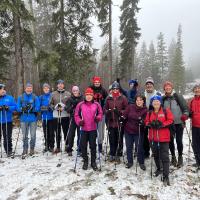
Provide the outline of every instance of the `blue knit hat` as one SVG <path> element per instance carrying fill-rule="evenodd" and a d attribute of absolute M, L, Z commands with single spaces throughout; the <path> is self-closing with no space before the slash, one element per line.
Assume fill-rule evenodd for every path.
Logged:
<path fill-rule="evenodd" d="M 159 102 L 162 103 L 162 97 L 158 95 L 156 95 L 154 96 L 150 99 L 150 103 L 152 106 L 152 102 L 155 100 L 161 101 Z"/>
<path fill-rule="evenodd" d="M 29 87 L 33 87 L 33 85 L 29 82 L 27 82 L 25 86 L 25 88 Z"/>
<path fill-rule="evenodd" d="M 57 81 L 57 84 L 64 84 L 64 80 L 60 79 Z"/>
<path fill-rule="evenodd" d="M 114 81 L 112 85 L 112 89 L 119 89 L 120 87 L 119 83 L 116 81 Z"/>
<path fill-rule="evenodd" d="M 133 80 L 129 80 L 128 84 L 129 82 L 129 86 L 130 84 L 134 84 L 134 86 L 138 86 L 138 80 L 136 79 L 131 79 Z"/>

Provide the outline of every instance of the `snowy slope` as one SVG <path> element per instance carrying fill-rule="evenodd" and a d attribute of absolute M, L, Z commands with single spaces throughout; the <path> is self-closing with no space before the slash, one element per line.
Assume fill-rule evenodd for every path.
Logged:
<path fill-rule="evenodd" d="M 126 169 L 123 162 L 117 166 L 116 171 L 113 163 L 105 162 L 102 156 L 102 172 L 95 172 L 90 168 L 86 171 L 82 171 L 82 163 L 81 158 L 78 158 L 77 173 L 73 172 L 75 156 L 74 154 L 71 158 L 66 155 L 68 154 L 63 154 L 63 161 L 61 167 L 56 167 L 60 160 L 60 154 L 56 155 L 46 154 L 43 155 L 42 151 L 43 147 L 43 137 L 41 128 L 38 128 L 37 133 L 37 139 L 36 150 L 38 153 L 33 157 L 28 157 L 27 159 L 23 160 L 18 156 L 13 159 L 3 157 L 0 161 L 0 200 L 16 200 L 14 199 L 26 200 L 32 199 L 36 200 L 43 199 L 58 200 L 65 199 L 69 200 L 76 199 L 92 200 L 123 199 L 127 200 L 140 199 L 158 199 L 162 200 L 177 199 L 186 200 L 191 199 L 195 200 L 200 199 L 200 176 L 191 165 L 195 162 L 192 151 L 189 156 L 189 166 L 188 163 L 188 137 L 185 131 L 184 136 L 184 167 L 174 171 L 174 168 L 171 169 L 170 180 L 172 186 L 164 187 L 160 179 L 160 177 L 151 179 L 150 172 L 150 159 L 146 161 L 147 171 L 144 172 L 138 168 L 138 173 L 136 176 L 135 163 L 133 168 L 129 169 Z M 17 155 L 22 154 L 22 136 L 21 133 L 17 149 Z M 14 140 L 13 144 L 15 144 L 18 130 L 15 128 L 13 136 Z M 189 121 L 188 123 L 188 131 L 189 129 Z"/>

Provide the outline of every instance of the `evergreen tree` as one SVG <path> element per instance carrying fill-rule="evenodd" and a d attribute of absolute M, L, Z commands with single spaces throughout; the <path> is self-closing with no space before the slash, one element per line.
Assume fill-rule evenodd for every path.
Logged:
<path fill-rule="evenodd" d="M 156 66 L 155 72 L 157 72 L 157 79 L 156 79 L 159 85 L 161 85 L 163 81 L 167 79 L 166 75 L 168 72 L 168 61 L 166 45 L 164 39 L 164 34 L 160 32 L 160 33 L 157 38 L 157 45 L 156 58 L 156 62 L 157 68 Z"/>
<path fill-rule="evenodd" d="M 168 79 L 170 80 L 172 76 L 173 70 L 174 65 L 173 67 L 173 65 L 176 47 L 176 43 L 175 39 L 172 39 L 172 40 L 168 48 L 168 57 L 169 71 Z"/>
<path fill-rule="evenodd" d="M 155 82 L 158 82 L 155 80 L 158 80 L 157 74 L 158 76 L 157 71 L 156 56 L 156 52 L 153 41 L 152 41 L 149 46 L 148 53 L 148 67 L 150 72 L 150 76 L 154 79 Z"/>
<path fill-rule="evenodd" d="M 121 47 L 121 58 L 120 62 L 121 72 L 121 76 L 127 79 L 134 78 L 135 74 L 134 60 L 135 52 L 135 48 L 138 42 L 138 40 L 141 34 L 139 33 L 140 29 L 138 26 L 136 16 L 139 10 L 138 5 L 139 0 L 124 0 L 122 5 L 121 8 L 122 13 L 120 17 L 120 29 L 121 33 L 120 38 L 122 40 Z"/>
<path fill-rule="evenodd" d="M 113 44 L 113 49 L 112 53 L 113 51 L 113 57 L 112 55 L 113 59 L 113 70 L 112 68 L 113 74 L 113 80 L 116 80 L 116 78 L 120 77 L 120 68 L 119 64 L 120 60 L 120 45 L 117 39 L 115 37 Z"/>
<path fill-rule="evenodd" d="M 171 77 L 170 75 L 172 82 L 173 80 L 175 90 L 178 92 L 184 93 L 185 89 L 185 70 L 183 58 L 183 54 L 182 39 L 182 27 L 183 26 L 179 25 L 177 33 L 177 37 L 176 48 L 174 54 L 173 63 L 173 67 L 171 71 Z"/>

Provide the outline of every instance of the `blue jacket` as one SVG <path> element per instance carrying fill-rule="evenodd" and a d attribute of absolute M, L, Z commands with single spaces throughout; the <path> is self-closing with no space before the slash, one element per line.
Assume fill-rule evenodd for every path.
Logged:
<path fill-rule="evenodd" d="M 39 99 L 36 95 L 31 93 L 32 94 L 29 94 L 23 93 L 21 97 L 20 95 L 18 98 L 17 105 L 17 111 L 20 112 L 21 116 L 20 114 L 20 121 L 23 122 L 33 122 L 37 121 L 37 114 L 40 110 L 40 103 Z M 22 112 L 22 107 L 24 107 L 28 104 L 30 104 L 32 106 L 32 110 L 28 110 L 28 112 L 26 113 Z"/>
<path fill-rule="evenodd" d="M 51 93 L 46 93 L 48 94 L 44 94 L 39 97 L 40 103 L 40 107 L 44 106 L 50 108 L 50 103 Z M 53 110 L 49 109 L 48 111 L 41 111 L 42 119 L 44 120 L 48 119 L 46 120 L 52 120 L 53 118 Z"/>
<path fill-rule="evenodd" d="M 5 123 L 7 122 L 5 121 L 10 122 L 12 122 L 12 114 L 14 110 L 15 112 L 16 108 L 16 104 L 14 98 L 11 96 L 6 94 L 6 95 L 0 97 L 0 106 L 4 106 L 5 105 L 9 107 L 9 110 L 8 111 L 2 110 L 4 111 L 0 111 L 0 122 Z"/>

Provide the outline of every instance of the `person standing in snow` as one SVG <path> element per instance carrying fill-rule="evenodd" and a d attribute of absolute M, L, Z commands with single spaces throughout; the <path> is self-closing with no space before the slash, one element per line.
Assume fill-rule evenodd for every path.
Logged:
<path fill-rule="evenodd" d="M 131 168 L 133 165 L 133 144 L 135 143 L 136 148 L 137 152 L 137 157 L 139 164 L 139 165 L 142 170 L 146 170 L 146 168 L 144 164 L 144 152 L 143 148 L 144 128 L 144 120 L 146 116 L 147 112 L 147 109 L 145 103 L 145 96 L 139 94 L 135 96 L 135 103 L 133 104 L 129 104 L 123 114 L 123 119 L 124 117 L 126 121 L 124 129 L 125 134 L 125 138 L 127 153 L 127 157 L 128 163 L 126 164 L 126 168 Z"/>
<path fill-rule="evenodd" d="M 17 104 L 17 110 L 20 114 L 20 118 L 21 126 L 23 137 L 23 148 L 22 159 L 24 159 L 28 153 L 28 135 L 30 129 L 30 137 L 31 135 L 30 144 L 30 153 L 31 157 L 34 153 L 34 151 L 36 140 L 37 118 L 37 115 L 40 110 L 40 103 L 39 99 L 33 92 L 33 86 L 31 83 L 27 83 L 25 87 L 25 91 L 22 95 L 18 97 Z"/>
<path fill-rule="evenodd" d="M 14 98 L 6 93 L 5 86 L 4 84 L 0 84 L 0 121 L 1 125 L 0 134 L 0 138 L 1 142 L 4 138 L 3 144 L 5 151 L 8 157 L 10 157 L 12 154 L 12 114 L 16 109 L 16 104 Z M 3 139 L 2 137 L 3 135 Z M 2 146 L 2 143 L 1 144 Z"/>
<path fill-rule="evenodd" d="M 162 173 L 161 168 L 161 164 L 162 162 L 163 172 L 163 181 L 165 185 L 170 185 L 169 180 L 169 152 L 170 132 L 169 127 L 173 122 L 173 115 L 170 109 L 168 107 L 164 112 L 164 110 L 161 105 L 161 96 L 152 96 L 151 100 L 153 108 L 153 110 L 148 112 L 145 120 L 145 124 L 149 129 L 149 139 L 152 150 L 154 157 L 154 159 L 157 169 L 154 173 L 154 176 L 157 176 Z"/>
<path fill-rule="evenodd" d="M 148 110 L 151 110 L 152 109 L 150 105 L 150 100 L 153 96 L 157 95 L 161 96 L 161 92 L 160 94 L 154 87 L 154 81 L 152 77 L 148 77 L 146 80 L 145 84 L 145 88 L 144 95 L 146 98 L 146 106 Z M 144 151 L 144 156 L 145 158 L 149 158 L 150 154 L 150 147 L 148 137 L 148 128 L 145 128 L 144 131 L 145 132 L 144 135 L 144 145 L 143 143 Z"/>
<path fill-rule="evenodd" d="M 77 147 L 79 143 L 80 133 L 80 128 L 75 122 L 74 116 L 76 105 L 82 101 L 83 101 L 83 95 L 82 95 L 78 86 L 73 86 L 72 88 L 72 92 L 71 97 L 67 100 L 66 105 L 66 110 L 70 115 L 70 120 L 68 133 L 67 140 L 67 150 L 68 156 L 72 156 L 73 147 L 74 143 L 75 133 L 77 130 Z M 79 153 L 80 155 L 80 149 L 77 149 L 77 150 Z"/>
<path fill-rule="evenodd" d="M 174 90 L 173 88 L 173 84 L 169 81 L 166 81 L 164 84 L 163 88 L 165 93 L 163 97 L 162 96 L 163 106 L 165 108 L 170 108 L 174 116 L 174 129 L 175 135 L 173 134 L 171 134 L 171 139 L 169 149 L 170 147 L 171 155 L 172 155 L 171 164 L 178 167 L 182 167 L 183 165 L 183 132 L 185 124 L 185 121 L 188 119 L 189 113 L 188 107 L 186 102 L 184 98 L 181 94 L 177 94 Z M 175 153 L 174 136 L 176 139 L 177 146 L 178 152 L 178 164 L 176 158 Z"/>
<path fill-rule="evenodd" d="M 45 142 L 45 147 L 43 151 L 43 152 L 47 152 L 48 151 L 53 152 L 54 148 L 54 138 L 53 121 L 53 111 L 50 106 L 50 99 L 51 97 L 50 86 L 48 83 L 44 83 L 43 86 L 43 93 L 39 98 L 40 102 L 40 106 L 42 121 L 43 130 L 44 134 Z"/>
<path fill-rule="evenodd" d="M 106 120 L 109 131 L 110 154 L 110 159 L 108 159 L 112 162 L 117 160 L 118 161 L 120 160 L 119 157 L 122 156 L 123 148 L 123 125 L 121 119 L 121 117 L 126 108 L 128 104 L 127 98 L 123 95 L 120 92 L 120 88 L 118 83 L 114 82 L 112 85 L 112 90 L 108 97 L 107 96 L 106 102 L 104 107 L 104 111 L 106 115 Z"/>
<path fill-rule="evenodd" d="M 61 137 L 62 139 L 61 132 L 61 127 L 63 131 L 64 141 L 66 142 L 66 138 L 68 130 L 69 124 L 69 113 L 67 113 L 66 108 L 66 103 L 68 99 L 69 99 L 71 95 L 70 92 L 66 91 L 65 88 L 64 81 L 62 80 L 58 80 L 57 83 L 57 90 L 52 93 L 50 101 L 50 105 L 53 110 L 53 113 L 54 129 L 56 133 L 56 141 L 57 147 L 54 151 L 56 154 L 60 152 L 61 152 Z M 65 142 L 65 148 L 67 145 Z"/>
<path fill-rule="evenodd" d="M 88 168 L 88 157 L 87 152 L 88 142 L 89 142 L 91 153 L 91 166 L 93 170 L 97 170 L 96 159 L 96 148 L 97 128 L 97 124 L 102 120 L 103 112 L 100 104 L 99 103 L 94 101 L 94 92 L 91 88 L 87 88 L 85 91 L 85 100 L 79 103 L 76 108 L 75 111 L 75 121 L 77 125 L 81 127 L 81 142 L 81 151 L 84 162 L 83 165 L 83 170 L 87 170 Z"/>
<path fill-rule="evenodd" d="M 191 101 L 189 106 L 190 110 L 190 115 L 192 122 L 192 145 L 195 158 L 196 162 L 196 163 L 193 165 L 197 167 L 197 169 L 200 169 L 200 84 L 196 84 L 193 89 L 194 95 L 194 96 Z"/>
<path fill-rule="evenodd" d="M 98 102 L 101 106 L 102 108 L 102 110 L 105 104 L 105 99 L 107 98 L 108 94 L 105 88 L 104 89 L 101 83 L 101 78 L 98 76 L 94 76 L 92 82 L 93 80 L 93 83 L 91 87 L 93 89 L 94 93 L 94 101 Z M 104 115 L 102 121 L 98 123 L 98 131 L 99 135 L 98 140 L 99 138 L 98 145 L 99 150 L 102 154 L 102 146 L 104 138 L 105 124 L 105 117 Z"/>

